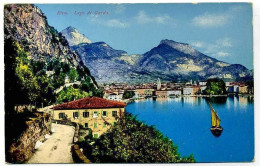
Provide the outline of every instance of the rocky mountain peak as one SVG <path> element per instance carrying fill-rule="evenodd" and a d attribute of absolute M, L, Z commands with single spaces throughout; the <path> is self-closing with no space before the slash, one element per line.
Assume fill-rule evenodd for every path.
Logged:
<path fill-rule="evenodd" d="M 172 40 L 164 39 L 163 41 L 162 39 L 159 45 L 163 45 L 164 44 L 169 46 L 177 50 L 186 54 L 188 54 L 194 56 L 198 56 L 200 53 L 189 45 L 189 44 L 177 42 Z"/>
<path fill-rule="evenodd" d="M 70 26 L 65 29 L 61 31 L 62 35 L 68 40 L 70 46 L 79 45 L 77 44 L 86 43 L 91 43 L 91 42 L 85 35 L 80 33 L 77 29 L 71 26 Z"/>

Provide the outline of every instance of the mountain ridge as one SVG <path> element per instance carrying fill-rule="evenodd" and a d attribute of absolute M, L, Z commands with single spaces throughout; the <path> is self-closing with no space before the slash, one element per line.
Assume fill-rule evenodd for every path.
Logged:
<path fill-rule="evenodd" d="M 96 48 L 95 45 L 100 42 L 84 44 L 72 46 L 72 50 L 78 52 L 81 58 L 84 59 L 85 65 L 95 66 L 95 64 L 98 64 L 95 69 L 90 69 L 94 75 L 98 77 L 97 80 L 100 83 L 104 83 L 112 80 L 122 82 L 147 82 L 156 81 L 157 77 L 158 77 L 165 81 L 176 81 L 194 79 L 199 80 L 218 77 L 226 80 L 247 79 L 251 79 L 253 76 L 252 72 L 242 65 L 240 64 L 232 64 L 218 60 L 212 57 L 206 55 L 193 48 L 192 46 L 186 43 L 177 42 L 173 40 L 164 39 L 159 42 L 159 44 L 143 54 L 132 55 L 128 55 L 127 52 L 120 50 L 116 50 L 109 46 L 109 51 L 101 46 Z M 104 79 L 102 76 L 106 77 L 106 73 L 115 73 L 110 75 L 109 79 Z M 102 44 L 108 45 L 104 42 L 101 42 Z M 125 71 L 122 75 L 121 71 Z M 102 69 L 98 70 L 100 66 Z"/>

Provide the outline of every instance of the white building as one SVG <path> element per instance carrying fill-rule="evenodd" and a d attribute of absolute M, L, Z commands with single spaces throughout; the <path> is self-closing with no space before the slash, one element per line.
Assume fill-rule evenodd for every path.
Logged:
<path fill-rule="evenodd" d="M 108 98 L 109 100 L 120 101 L 122 98 L 122 94 L 118 94 L 120 95 L 114 93 L 110 93 L 112 94 L 109 94 Z"/>
<path fill-rule="evenodd" d="M 171 90 L 167 91 L 167 96 L 180 96 L 181 94 L 181 90 Z"/>
<path fill-rule="evenodd" d="M 199 85 L 202 86 L 206 86 L 207 82 L 205 81 L 199 81 Z"/>
<path fill-rule="evenodd" d="M 193 93 L 193 88 L 189 87 L 185 87 L 184 89 L 183 87 L 183 95 L 192 95 Z"/>

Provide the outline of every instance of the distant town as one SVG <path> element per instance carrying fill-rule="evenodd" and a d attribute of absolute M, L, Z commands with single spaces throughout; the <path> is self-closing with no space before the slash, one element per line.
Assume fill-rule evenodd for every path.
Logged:
<path fill-rule="evenodd" d="M 164 98 L 168 97 L 191 96 L 210 96 L 208 95 L 204 95 L 203 91 L 206 89 L 207 85 L 207 81 L 194 81 L 190 80 L 189 82 L 175 83 L 169 83 L 171 82 L 163 83 L 158 77 L 157 83 L 148 83 L 138 84 L 132 85 L 124 83 L 115 83 L 111 84 L 103 85 L 104 98 L 111 100 L 120 101 L 124 101 L 124 98 L 125 99 L 123 95 L 127 92 L 133 92 L 134 94 L 132 98 L 133 99 L 140 99 L 150 97 L 157 97 Z M 247 86 L 245 82 L 225 82 L 225 87 L 228 95 L 229 94 L 253 95 L 254 91 L 253 87 L 249 88 L 249 86 Z"/>

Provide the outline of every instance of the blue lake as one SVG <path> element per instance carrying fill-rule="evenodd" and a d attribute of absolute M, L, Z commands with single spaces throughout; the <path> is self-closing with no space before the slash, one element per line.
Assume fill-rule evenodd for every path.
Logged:
<path fill-rule="evenodd" d="M 126 110 L 134 115 L 137 115 L 137 118 L 149 125 L 153 125 L 172 140 L 178 147 L 178 150 L 181 156 L 187 156 L 193 154 L 197 162 L 239 162 L 252 161 L 254 157 L 254 108 L 253 97 L 231 96 L 229 97 L 220 97 L 210 98 L 210 102 L 218 114 L 221 120 L 221 125 L 224 129 L 220 137 L 213 136 L 210 130 L 211 124 L 211 117 L 210 108 L 205 98 L 199 97 L 184 97 L 160 99 L 148 99 L 136 101 L 127 105 Z"/>

